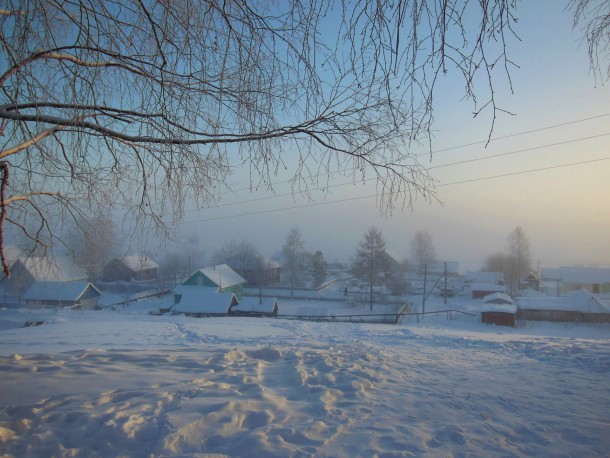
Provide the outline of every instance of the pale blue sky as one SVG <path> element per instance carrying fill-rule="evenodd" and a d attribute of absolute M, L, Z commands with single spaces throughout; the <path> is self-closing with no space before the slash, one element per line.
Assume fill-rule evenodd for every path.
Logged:
<path fill-rule="evenodd" d="M 375 194 L 375 183 L 334 187 L 325 198 L 320 192 L 312 192 L 313 201 L 301 196 L 279 197 L 236 205 L 225 204 L 267 197 L 268 193 L 244 191 L 225 197 L 220 207 L 186 214 L 182 231 L 187 234 L 199 230 L 208 252 L 230 238 L 251 240 L 267 256 L 280 249 L 291 226 L 300 227 L 308 250 L 322 249 L 329 259 L 349 259 L 367 228 L 375 224 L 381 229 L 391 250 L 402 255 L 409 255 L 411 238 L 416 231 L 427 230 L 431 233 L 440 260 L 458 260 L 466 269 L 479 267 L 486 255 L 505 249 L 507 235 L 517 225 L 522 226 L 529 237 L 534 261 L 543 265 L 576 264 L 610 265 L 610 160 L 460 184 L 452 183 L 610 157 L 610 135 L 586 140 L 581 138 L 610 134 L 610 81 L 603 84 L 590 73 L 586 47 L 581 43 L 581 32 L 572 28 L 572 16 L 564 8 L 565 2 L 550 0 L 521 1 L 518 12 L 519 22 L 516 29 L 522 41 L 512 43 L 511 55 L 520 68 L 513 69 L 511 75 L 515 93 L 511 94 L 507 85 L 499 84 L 497 96 L 501 106 L 516 114 L 499 116 L 492 137 L 496 138 L 567 123 L 571 124 L 496 141 L 443 151 L 438 151 L 487 139 L 491 121 L 488 113 L 474 120 L 472 103 L 462 100 L 462 86 L 451 76 L 446 78 L 436 96 L 436 119 L 432 161 L 422 158 L 438 184 L 437 191 L 442 204 L 415 202 L 413 210 L 395 211 L 390 218 L 381 217 L 374 199 L 367 198 L 336 203 L 330 202 Z M 439 167 L 451 163 L 508 153 L 531 148 L 539 149 L 464 164 Z M 276 195 L 289 192 L 288 184 L 277 184 Z M 273 211 L 252 216 L 230 217 L 259 211 Z M 236 184 L 245 178 L 238 173 L 232 178 Z M 275 212 L 295 205 L 300 208 Z M 344 183 L 349 180 L 338 178 L 335 183 Z M 310 207 L 304 205 L 328 203 Z"/>

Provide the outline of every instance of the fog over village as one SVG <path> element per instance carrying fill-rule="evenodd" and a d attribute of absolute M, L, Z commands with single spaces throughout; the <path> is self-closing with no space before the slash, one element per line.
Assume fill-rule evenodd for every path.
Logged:
<path fill-rule="evenodd" d="M 610 3 L 604 0 L 311 1 L 299 2 L 104 0 L 7 0 L 0 7 L 0 457 L 575 457 L 607 457 L 610 447 Z"/>

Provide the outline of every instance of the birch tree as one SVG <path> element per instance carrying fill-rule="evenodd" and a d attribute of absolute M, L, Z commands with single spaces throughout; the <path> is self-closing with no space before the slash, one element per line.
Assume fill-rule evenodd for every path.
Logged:
<path fill-rule="evenodd" d="M 242 0 L 72 0 L 6 0 L 0 8 L 0 248 L 3 266 L 5 225 L 24 232 L 33 244 L 52 247 L 62 221 L 109 212 L 133 235 L 155 230 L 167 236 L 181 219 L 187 202 L 200 209 L 215 202 L 234 167 L 249 170 L 252 188 L 271 188 L 277 171 L 290 167 L 294 187 L 300 190 L 322 185 L 331 172 L 340 171 L 355 181 L 376 178 L 381 212 L 411 204 L 413 198 L 435 199 L 432 181 L 409 147 L 412 142 L 429 141 L 437 80 L 449 71 L 463 78 L 465 98 L 473 102 L 475 114 L 488 111 L 491 127 L 503 109 L 497 103 L 495 82 L 499 72 L 503 82 L 513 63 L 507 53 L 515 22 L 516 0 L 422 0 L 249 2 Z"/>
<path fill-rule="evenodd" d="M 419 273 L 423 273 L 426 266 L 430 264 L 436 260 L 436 254 L 431 235 L 428 231 L 424 230 L 425 231 L 418 231 L 415 235 L 412 241 L 411 251 L 413 259 L 416 264 Z"/>
<path fill-rule="evenodd" d="M 305 270 L 305 258 L 304 243 L 302 239 L 302 235 L 300 231 L 297 227 L 293 227 L 289 232 L 284 245 L 282 247 L 282 253 L 285 263 L 283 267 L 289 279 L 291 290 L 291 297 L 293 294 L 294 288 L 302 285 L 303 274 Z"/>
<path fill-rule="evenodd" d="M 507 236 L 507 257 L 509 264 L 508 280 L 512 294 L 516 294 L 519 290 L 519 284 L 521 279 L 531 271 L 531 257 L 529 240 L 525 232 L 520 226 L 516 226 L 514 230 Z"/>

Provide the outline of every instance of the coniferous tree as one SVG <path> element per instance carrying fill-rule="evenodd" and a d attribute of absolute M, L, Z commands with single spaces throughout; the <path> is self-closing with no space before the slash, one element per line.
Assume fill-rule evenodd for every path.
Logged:
<path fill-rule="evenodd" d="M 370 297 L 369 295 L 370 308 L 372 311 L 373 297 L 373 287 L 382 284 L 386 282 L 389 269 L 388 264 L 388 256 L 386 252 L 386 246 L 384 237 L 380 230 L 375 227 L 371 227 L 365 234 L 363 240 L 361 241 L 352 266 L 352 272 L 355 276 L 369 285 Z"/>

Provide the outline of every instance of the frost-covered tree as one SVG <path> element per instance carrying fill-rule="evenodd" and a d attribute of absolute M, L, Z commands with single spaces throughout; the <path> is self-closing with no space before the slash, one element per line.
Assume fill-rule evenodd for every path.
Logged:
<path fill-rule="evenodd" d="M 412 241 L 411 250 L 412 257 L 417 267 L 418 273 L 423 273 L 426 265 L 428 265 L 436 260 L 436 255 L 432 240 L 432 237 L 428 231 L 418 231 L 415 235 Z"/>
<path fill-rule="evenodd" d="M 261 263 L 260 259 L 261 255 L 252 243 L 245 240 L 230 240 L 214 251 L 211 257 L 212 264 L 227 264 L 236 272 L 243 276 L 245 270 L 250 270 L 259 268 Z"/>
<path fill-rule="evenodd" d="M 510 269 L 510 261 L 509 256 L 505 253 L 499 252 L 493 254 L 486 257 L 485 262 L 483 269 L 484 271 L 493 272 L 500 272 L 504 274 L 504 278 L 507 279 L 507 273 Z"/>
<path fill-rule="evenodd" d="M 428 139 L 431 129 L 435 90 L 440 76 L 452 71 L 464 80 L 465 96 L 473 101 L 475 112 L 489 108 L 491 123 L 502 109 L 496 105 L 496 77 L 504 78 L 512 63 L 506 52 L 515 22 L 516 0 L 382 1 L 315 0 L 290 2 L 113 0 L 6 0 L 0 10 L 0 255 L 3 251 L 5 222 L 25 231 L 33 244 L 53 245 L 60 221 L 110 208 L 121 214 L 130 233 L 146 233 L 155 228 L 166 236 L 181 219 L 186 201 L 202 208 L 217 200 L 232 166 L 247 166 L 253 186 L 271 188 L 276 172 L 294 161 L 293 184 L 300 189 L 329 178 L 325 171 L 353 170 L 352 179 L 377 178 L 381 210 L 407 204 L 415 197 L 434 198 L 432 182 L 409 148 L 409 142 Z"/>
<path fill-rule="evenodd" d="M 587 45 L 592 74 L 604 81 L 610 79 L 610 3 L 606 0 L 571 0 L 570 5 L 574 11 L 574 26 L 583 28 L 585 40 Z M 601 61 L 604 57 L 608 60 L 607 67 L 604 67 Z"/>
<path fill-rule="evenodd" d="M 509 264 L 508 276 L 507 280 L 513 294 L 519 290 L 519 280 L 529 273 L 531 269 L 531 258 L 529 242 L 524 230 L 519 225 L 508 235 L 507 242 L 507 252 Z"/>
<path fill-rule="evenodd" d="M 322 251 L 318 250 L 311 256 L 310 265 L 310 274 L 313 280 L 314 287 L 318 287 L 322 285 L 326 280 L 328 276 L 328 269 L 329 265 L 323 255 Z"/>
<path fill-rule="evenodd" d="M 520 279 L 526 276 L 531 270 L 531 257 L 529 240 L 523 229 L 518 225 L 507 237 L 507 244 L 506 251 L 495 253 L 487 257 L 484 268 L 485 270 L 495 272 L 502 272 L 508 290 L 511 294 L 515 294 L 519 289 Z"/>
<path fill-rule="evenodd" d="M 269 281 L 267 273 L 269 268 L 268 261 L 260 253 L 251 242 L 244 240 L 239 241 L 232 240 L 224 244 L 213 253 L 210 261 L 214 264 L 227 264 L 235 271 L 247 280 L 249 285 L 254 286 L 263 286 L 267 285 Z"/>
<path fill-rule="evenodd" d="M 293 227 L 289 232 L 285 243 L 282 247 L 282 253 L 285 262 L 283 268 L 288 277 L 292 295 L 294 288 L 298 286 L 302 286 L 303 279 L 303 275 L 305 271 L 305 260 L 306 254 L 304 250 L 304 243 L 302 239 L 302 235 L 300 231 L 297 227 Z"/>
<path fill-rule="evenodd" d="M 114 257 L 119 255 L 123 247 L 118 232 L 114 226 L 113 220 L 109 215 L 99 214 L 89 218 L 79 218 L 70 228 L 66 230 L 70 243 L 75 262 L 85 269 L 89 281 L 95 281 L 100 279 L 106 266 Z"/>

